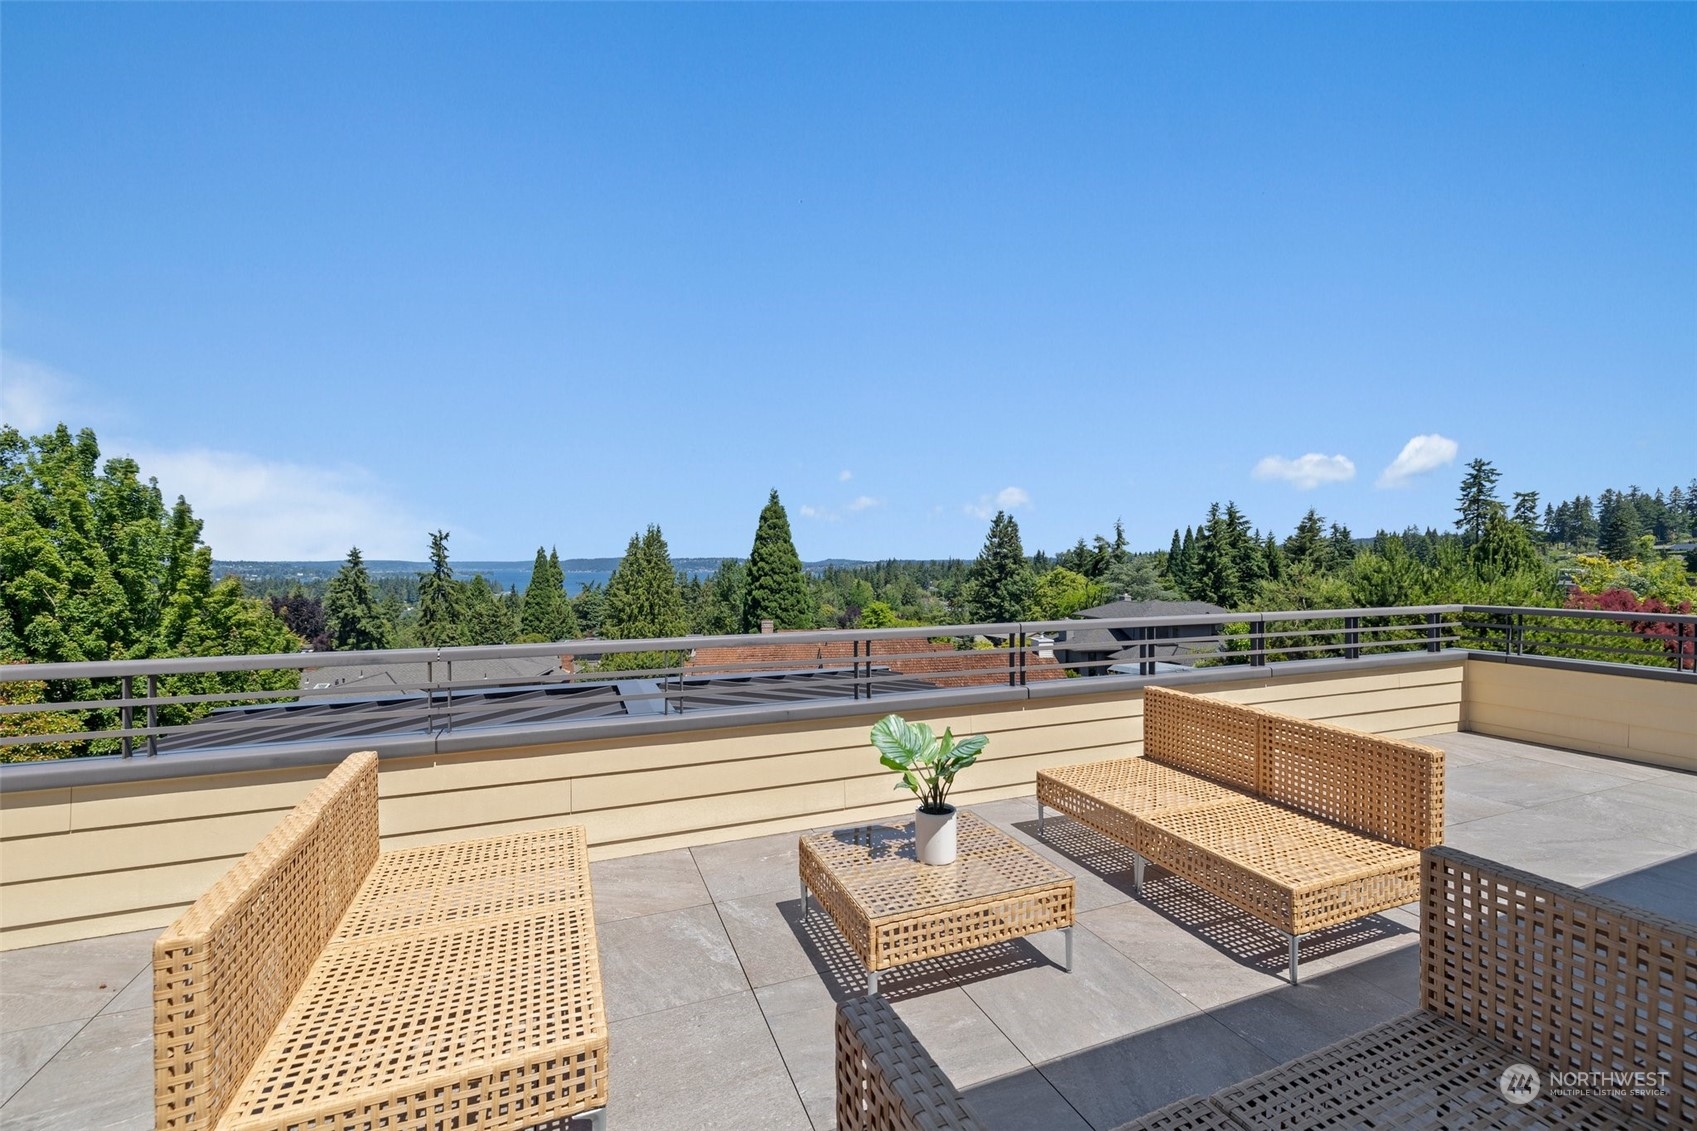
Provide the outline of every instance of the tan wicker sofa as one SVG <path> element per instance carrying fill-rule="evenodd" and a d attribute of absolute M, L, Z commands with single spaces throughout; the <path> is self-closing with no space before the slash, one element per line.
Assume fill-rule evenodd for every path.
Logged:
<path fill-rule="evenodd" d="M 255 1131 L 536 1126 L 582 1114 L 601 1127 L 607 1091 L 607 1026 L 603 1006 L 584 831 L 573 827 L 379 853 L 376 757 L 368 751 L 348 758 L 156 941 L 153 951 L 156 1127 Z"/>
<path fill-rule="evenodd" d="M 1056 809 L 1132 849 L 1135 885 L 1141 890 L 1146 862 L 1155 862 L 1282 932 L 1288 941 L 1290 980 L 1298 980 L 1298 940 L 1306 934 L 1413 901 L 1419 896 L 1419 850 L 1442 842 L 1444 756 L 1436 749 L 1174 690 L 1149 686 L 1144 693 L 1144 755 L 1056 768 L 1037 773 L 1040 836 L 1048 807 Z"/>
<path fill-rule="evenodd" d="M 1422 853 L 1421 1009 L 1207 1096 L 1192 1096 L 1127 1124 L 1120 1131 L 1406 1128 L 1584 1128 L 1596 1131 L 1697 1126 L 1697 929 L 1586 892 L 1441 846 Z M 983 1125 L 888 1005 L 880 999 L 854 999 L 840 1005 L 837 1020 L 837 1116 L 843 1131 L 976 1128 Z"/>

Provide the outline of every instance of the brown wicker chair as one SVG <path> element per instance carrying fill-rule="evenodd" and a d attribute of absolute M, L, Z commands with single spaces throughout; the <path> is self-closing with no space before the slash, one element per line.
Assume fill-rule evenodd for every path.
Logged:
<path fill-rule="evenodd" d="M 1145 688 L 1144 756 L 1058 768 L 1038 773 L 1039 834 L 1050 806 L 1132 849 L 1135 885 L 1141 889 L 1145 864 L 1151 860 L 1283 932 L 1288 941 L 1290 979 L 1298 979 L 1298 940 L 1306 934 L 1417 899 L 1420 850 L 1440 842 L 1443 829 L 1443 754 L 1439 750 L 1164 688 Z"/>
<path fill-rule="evenodd" d="M 156 1126 L 161 1129 L 436 1128 L 446 1126 L 527 1127 L 584 1114 L 600 1125 L 607 1092 L 607 1043 L 584 833 L 579 826 L 383 853 L 378 850 L 377 758 L 367 751 L 350 757 L 161 936 L 154 946 Z"/>
<path fill-rule="evenodd" d="M 1432 1131 L 1460 1127 L 1512 1129 L 1568 1127 L 1612 1131 L 1697 1127 L 1697 928 L 1439 846 L 1422 853 L 1421 1009 L 1204 1097 L 1190 1096 L 1123 1126 L 1119 1131 L 1246 1131 L 1376 1127 Z M 886 1002 L 875 998 L 844 1002 L 837 1019 L 838 1126 L 846 1131 L 905 1131 L 982 1126 L 967 1105 Z M 1627 1073 L 1617 1095 L 1600 1095 L 1583 1084 Z"/>

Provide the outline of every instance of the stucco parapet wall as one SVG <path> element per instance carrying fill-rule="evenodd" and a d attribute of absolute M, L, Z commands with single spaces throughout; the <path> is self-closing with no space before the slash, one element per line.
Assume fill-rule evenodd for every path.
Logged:
<path fill-rule="evenodd" d="M 1680 683 L 1697 687 L 1697 673 L 1666 667 L 1619 664 L 1599 661 L 1565 658 L 1506 654 L 1499 652 L 1475 650 L 1465 653 L 1469 660 L 1502 663 L 1512 666 L 1533 666 L 1550 669 L 1594 674 L 1658 680 Z"/>
<path fill-rule="evenodd" d="M 1435 653 L 1412 652 L 1365 656 L 1354 660 L 1324 659 L 1203 669 L 1181 675 L 1111 676 L 1051 681 L 1020 687 L 949 688 L 860 699 L 688 711 L 681 714 L 586 720 L 531 727 L 485 727 L 413 737 L 359 737 L 125 758 L 115 756 L 0 765 L 0 792 L 11 793 L 77 786 L 103 785 L 334 764 L 356 749 L 375 749 L 382 759 L 414 758 L 529 746 L 767 726 L 855 716 L 875 718 L 892 711 L 944 710 L 978 705 L 1072 698 L 1085 699 L 1134 692 L 1151 684 L 1191 687 L 1240 686 L 1382 670 L 1456 666 L 1469 657 L 1500 658 L 1459 649 Z M 1615 674 L 1622 674 L 1618 666 L 1601 665 Z M 1633 669 L 1652 675 L 1656 669 Z"/>

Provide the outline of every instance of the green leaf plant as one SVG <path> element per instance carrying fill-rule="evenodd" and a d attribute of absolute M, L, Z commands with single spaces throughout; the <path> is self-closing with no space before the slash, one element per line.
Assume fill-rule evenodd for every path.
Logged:
<path fill-rule="evenodd" d="M 919 800 L 922 812 L 940 814 L 950 812 L 946 798 L 957 774 L 973 764 L 988 742 L 988 737 L 981 735 L 956 740 L 948 728 L 939 738 L 926 723 L 910 724 L 898 715 L 891 714 L 878 722 L 871 731 L 871 742 L 881 753 L 881 764 L 903 776 L 895 789 L 910 789 Z"/>

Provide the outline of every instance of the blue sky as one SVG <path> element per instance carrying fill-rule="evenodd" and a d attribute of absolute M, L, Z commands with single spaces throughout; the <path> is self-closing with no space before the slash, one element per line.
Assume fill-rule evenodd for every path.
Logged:
<path fill-rule="evenodd" d="M 1697 6 L 965 6 L 5 5 L 0 11 L 0 404 L 18 426 L 87 425 L 197 506 L 219 557 L 422 557 L 427 529 L 448 528 L 460 559 L 619 554 L 632 531 L 658 521 L 677 555 L 746 554 L 768 487 L 781 490 L 804 558 L 973 555 L 998 504 L 1018 517 L 1028 548 L 1058 549 L 1123 517 L 1134 545 L 1153 548 L 1227 497 L 1283 535 L 1309 506 L 1356 529 L 1449 523 L 1463 463 L 1482 455 L 1503 470 L 1502 486 L 1562 498 L 1630 483 L 1666 488 L 1697 475 Z"/>

